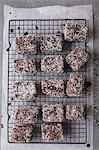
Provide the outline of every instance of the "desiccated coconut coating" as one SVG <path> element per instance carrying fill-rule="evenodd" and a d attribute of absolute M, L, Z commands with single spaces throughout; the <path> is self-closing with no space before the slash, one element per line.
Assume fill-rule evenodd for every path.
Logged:
<path fill-rule="evenodd" d="M 63 57 L 60 55 L 48 55 L 44 57 L 41 61 L 41 70 L 45 72 L 51 72 L 62 73 L 63 71 L 64 66 Z"/>
<path fill-rule="evenodd" d="M 72 75 L 71 73 L 67 82 L 66 91 L 67 96 L 71 96 L 69 97 L 76 96 L 81 96 L 83 94 L 84 84 L 84 80 L 82 76 L 83 75 L 80 75 L 72 73 Z"/>
<path fill-rule="evenodd" d="M 66 119 L 69 120 L 80 120 L 85 118 L 85 106 L 83 105 L 66 105 Z"/>
<path fill-rule="evenodd" d="M 33 99 L 34 100 L 36 93 L 37 93 L 35 84 L 31 81 L 16 81 L 13 86 L 14 90 L 15 97 L 19 100 L 26 100 Z"/>
<path fill-rule="evenodd" d="M 38 108 L 35 106 L 16 106 L 13 110 L 13 112 L 11 116 L 13 117 L 11 117 L 13 121 L 17 124 L 20 124 L 23 125 L 21 124 L 25 125 L 23 124 L 36 123 L 37 122 L 38 112 Z"/>
<path fill-rule="evenodd" d="M 47 104 L 44 104 L 42 107 L 43 117 L 43 121 L 46 122 L 62 122 L 63 120 L 63 106 L 59 104 L 53 104 L 55 105 L 49 104 L 51 105 Z"/>
<path fill-rule="evenodd" d="M 84 66 L 85 61 L 86 63 L 89 57 L 88 53 L 83 50 L 79 48 L 77 48 L 73 50 L 70 52 L 71 53 L 66 56 L 66 61 L 74 71 L 78 71 L 81 67 L 83 64 Z"/>
<path fill-rule="evenodd" d="M 63 134 L 62 125 L 58 123 L 59 124 L 43 124 L 42 127 L 42 138 L 43 140 L 48 142 L 51 141 L 57 141 L 55 142 L 63 140 Z"/>
<path fill-rule="evenodd" d="M 24 36 L 16 37 L 16 49 L 15 49 L 18 54 L 27 54 L 28 53 L 33 54 L 37 53 L 37 38 L 35 36 L 31 35 L 28 35 Z"/>
<path fill-rule="evenodd" d="M 62 51 L 62 36 L 61 35 L 57 35 L 51 34 L 53 35 L 49 35 L 42 37 L 42 38 L 40 46 L 40 50 L 43 52 L 51 52 L 58 51 Z"/>
<path fill-rule="evenodd" d="M 76 41 L 85 41 L 87 37 L 88 33 L 88 28 L 86 26 L 82 26 L 78 24 L 66 23 L 65 26 L 64 32 L 64 36 L 65 40 L 70 42 L 78 40 Z"/>
<path fill-rule="evenodd" d="M 29 125 L 27 126 L 16 126 L 11 129 L 11 141 L 13 142 L 17 142 L 15 143 L 19 142 L 23 142 L 22 143 L 26 142 L 30 142 L 32 139 L 33 130 L 33 126 Z"/>
<path fill-rule="evenodd" d="M 65 95 L 64 90 L 64 81 L 62 80 L 58 80 L 50 79 L 48 80 L 42 81 L 41 85 L 42 87 L 42 93 L 49 95 L 51 95 L 61 97 Z"/>
<path fill-rule="evenodd" d="M 20 74 L 31 73 L 36 73 L 36 64 L 35 60 L 29 60 L 21 59 L 18 59 L 14 60 L 14 66 L 13 67 L 15 72 Z"/>

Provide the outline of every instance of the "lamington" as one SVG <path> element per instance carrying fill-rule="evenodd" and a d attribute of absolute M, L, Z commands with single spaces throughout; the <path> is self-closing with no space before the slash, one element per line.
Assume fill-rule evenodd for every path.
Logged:
<path fill-rule="evenodd" d="M 55 141 L 53 142 L 55 142 L 64 140 L 63 139 L 63 132 L 62 125 L 58 123 L 59 124 L 43 124 L 42 127 L 42 139 L 47 142 Z"/>
<path fill-rule="evenodd" d="M 41 51 L 46 53 L 49 52 L 53 52 L 58 51 L 58 52 L 62 51 L 62 36 L 60 35 L 50 34 L 52 35 L 47 35 L 43 37 L 42 37 L 41 41 L 40 48 Z"/>
<path fill-rule="evenodd" d="M 85 106 L 83 105 L 66 105 L 66 119 L 69 120 L 81 120 L 85 118 Z"/>
<path fill-rule="evenodd" d="M 32 73 L 36 73 L 36 64 L 35 60 L 31 60 L 19 59 L 15 59 L 14 62 L 14 66 L 13 66 L 15 73 L 21 74 Z"/>
<path fill-rule="evenodd" d="M 16 142 L 22 143 L 20 142 L 24 143 L 29 142 L 32 140 L 33 129 L 33 126 L 31 125 L 27 125 L 29 126 L 16 126 L 11 129 L 11 142 L 13 142 L 18 143 Z"/>
<path fill-rule="evenodd" d="M 66 23 L 65 26 L 64 32 L 64 36 L 65 40 L 69 42 L 76 41 L 85 41 L 87 39 L 88 33 L 88 28 L 86 26 L 82 26 L 78 24 L 68 23 Z"/>
<path fill-rule="evenodd" d="M 30 99 L 34 100 L 35 96 L 37 93 L 36 87 L 34 83 L 31 81 L 16 81 L 13 86 L 15 97 L 19 100 L 30 100 Z"/>
<path fill-rule="evenodd" d="M 85 61 L 86 63 L 89 57 L 89 55 L 86 51 L 85 53 L 85 50 L 78 48 L 77 48 L 73 50 L 66 56 L 66 61 L 74 71 L 78 71 L 81 67 L 82 66 L 85 64 Z"/>
<path fill-rule="evenodd" d="M 26 36 L 22 36 L 16 37 L 16 49 L 15 49 L 18 54 L 29 54 L 27 53 L 32 54 L 36 54 L 37 52 L 37 37 L 36 37 L 33 35 L 24 35 Z"/>
<path fill-rule="evenodd" d="M 42 81 L 41 85 L 42 89 L 42 93 L 49 95 L 60 97 L 63 97 L 65 95 L 64 88 L 64 81 L 62 80 L 51 79 L 43 81 Z"/>
<path fill-rule="evenodd" d="M 66 91 L 67 96 L 71 97 L 76 96 L 78 97 L 79 96 L 83 95 L 84 89 L 84 77 L 83 79 L 82 75 L 71 73 L 67 82 Z"/>
<path fill-rule="evenodd" d="M 41 61 L 41 70 L 48 73 L 49 72 L 62 73 L 63 73 L 64 69 L 63 71 L 64 65 L 64 61 L 62 56 L 60 55 L 48 55 L 44 57 Z"/>
<path fill-rule="evenodd" d="M 46 122 L 62 122 L 63 120 L 63 114 L 64 116 L 63 110 L 63 106 L 60 104 L 55 104 L 51 105 L 53 104 L 48 105 L 50 104 L 44 104 L 42 107 L 43 117 L 43 121 Z"/>
<path fill-rule="evenodd" d="M 25 106 L 19 105 L 21 106 L 15 106 L 13 110 L 13 112 L 11 116 L 12 116 L 11 119 L 12 119 L 14 123 L 22 125 L 23 124 L 24 125 L 25 124 L 29 124 L 36 123 L 37 122 L 38 114 L 38 108 L 35 106 Z"/>

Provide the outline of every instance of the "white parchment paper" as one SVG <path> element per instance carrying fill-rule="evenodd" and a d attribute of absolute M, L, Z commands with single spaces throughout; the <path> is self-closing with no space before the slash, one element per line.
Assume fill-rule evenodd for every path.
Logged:
<path fill-rule="evenodd" d="M 2 113 L 3 117 L 2 121 L 4 125 L 4 128 L 2 129 L 1 136 L 1 150 L 19 150 L 17 149 L 26 150 L 32 150 L 32 149 L 36 150 L 40 150 L 40 149 L 44 150 L 48 149 L 49 150 L 71 150 L 75 149 L 78 150 L 85 150 L 90 149 L 88 150 L 93 150 L 93 117 L 91 112 L 89 116 L 88 117 L 88 134 L 87 132 L 88 138 L 87 143 L 82 145 L 78 144 L 75 145 L 75 144 L 50 144 L 9 144 L 7 141 L 7 95 L 8 73 L 8 55 L 6 50 L 9 46 L 8 39 L 8 26 L 9 20 L 14 19 L 60 19 L 67 19 L 65 18 L 72 19 L 86 19 L 88 24 L 89 32 L 88 48 L 90 51 L 92 57 L 93 49 L 93 15 L 92 6 L 90 5 L 85 5 L 69 7 L 59 6 L 52 6 L 37 8 L 33 8 L 28 9 L 24 8 L 15 8 L 5 5 L 4 8 L 4 24 L 3 43 L 3 70 L 2 89 Z M 89 66 L 89 71 L 88 76 L 91 82 L 93 81 L 93 63 L 92 59 L 90 59 Z M 93 90 L 92 92 L 93 86 L 91 89 L 90 101 L 88 101 L 88 105 L 93 105 Z M 88 143 L 91 144 L 91 147 L 89 148 L 86 147 L 86 144 Z"/>

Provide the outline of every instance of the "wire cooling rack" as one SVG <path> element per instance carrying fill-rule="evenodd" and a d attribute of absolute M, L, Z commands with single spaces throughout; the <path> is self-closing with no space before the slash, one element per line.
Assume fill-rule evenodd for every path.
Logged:
<path fill-rule="evenodd" d="M 73 72 L 70 68 L 65 62 L 64 73 L 60 75 L 60 74 L 49 73 L 47 74 L 43 72 L 41 72 L 40 65 L 41 59 L 47 54 L 45 54 L 38 49 L 38 50 L 37 54 L 25 56 L 20 55 L 22 56 L 16 54 L 14 48 L 13 50 L 12 46 L 17 36 L 22 36 L 28 34 L 33 34 L 37 36 L 37 37 L 41 37 L 48 34 L 63 34 L 63 30 L 66 22 L 72 23 L 76 23 L 81 25 L 84 26 L 86 25 L 86 20 L 82 19 L 53 19 L 49 20 L 10 20 L 9 23 L 9 39 L 8 60 L 8 142 L 11 142 L 11 130 L 14 126 L 15 124 L 11 121 L 10 116 L 12 112 L 13 108 L 14 108 L 19 105 L 33 105 L 31 101 L 25 101 L 23 100 L 17 101 L 13 93 L 13 89 L 12 85 L 14 81 L 21 80 L 32 80 L 36 82 L 38 93 L 37 97 L 36 104 L 39 108 L 39 114 L 38 121 L 35 125 L 35 129 L 33 133 L 33 137 L 31 142 L 28 143 L 48 143 L 42 140 L 41 133 L 41 126 L 43 122 L 42 119 L 42 115 L 41 106 L 47 102 L 47 103 L 52 104 L 59 103 L 63 105 L 64 106 L 67 104 L 82 104 L 87 105 L 87 98 L 88 98 L 86 93 L 82 96 L 78 98 L 79 97 L 74 97 L 70 98 L 66 96 L 59 98 L 46 95 L 42 94 L 41 91 L 41 87 L 40 85 L 41 81 L 49 78 L 53 78 L 62 79 L 66 82 L 71 71 L 72 72 Z M 66 143 L 70 144 L 75 143 L 79 144 L 88 142 L 87 141 L 87 121 L 86 119 L 81 121 L 69 121 L 64 119 L 64 122 L 62 123 L 64 138 L 64 140 L 59 142 L 55 142 L 54 143 L 58 143 L 66 144 Z M 26 57 L 28 59 L 34 58 L 36 60 L 37 64 L 37 72 L 34 76 L 32 73 L 27 75 L 19 75 L 15 73 L 14 73 L 12 65 L 15 58 L 22 58 Z M 71 50 L 75 48 L 80 47 L 85 49 L 86 47 L 86 42 L 79 42 L 75 41 L 77 42 L 68 43 L 64 42 L 63 45 L 63 51 L 61 52 L 56 52 L 53 54 L 59 55 L 59 54 L 65 57 Z M 79 73 L 85 75 L 86 77 L 87 71 L 87 64 L 80 69 Z M 52 144 L 53 142 L 52 142 L 48 142 Z"/>

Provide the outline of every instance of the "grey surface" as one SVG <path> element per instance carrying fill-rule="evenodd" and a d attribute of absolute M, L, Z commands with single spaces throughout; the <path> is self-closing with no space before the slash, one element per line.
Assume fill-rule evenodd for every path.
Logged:
<path fill-rule="evenodd" d="M 0 15 L 1 13 L 0 18 L 0 44 L 1 48 L 0 55 L 0 66 L 3 66 L 2 65 L 2 39 L 3 23 L 3 4 L 6 4 L 17 7 L 33 7 L 44 6 L 57 4 L 60 5 L 69 6 L 74 5 L 89 4 L 93 4 L 94 14 L 94 49 L 95 59 L 94 63 L 95 67 L 94 72 L 94 80 L 95 88 L 94 93 L 95 99 L 95 103 L 98 107 L 98 110 L 99 110 L 99 103 L 98 96 L 99 84 L 98 80 L 99 82 L 99 62 L 98 64 L 99 60 L 98 56 L 99 54 L 99 49 L 98 51 L 99 43 L 98 45 L 99 41 L 99 14 L 98 16 L 99 10 L 99 0 L 93 0 L 95 1 L 89 0 L 60 0 L 62 1 L 58 0 L 50 0 L 50 3 L 49 0 L 18 0 L 2 0 L 2 1 L 0 0 Z M 99 129 L 95 124 L 94 129 L 94 148 L 97 150 L 99 149 Z M 99 111 L 97 112 L 97 116 L 96 114 L 95 117 L 96 119 L 98 116 L 98 120 L 99 119 L 98 114 L 99 116 Z M 0 80 L 2 80 L 2 74 L 0 73 Z M 0 67 L 0 72 L 2 68 Z M 1 92 L 1 88 L 0 86 L 0 90 Z M 0 95 L 1 97 L 1 93 Z"/>

